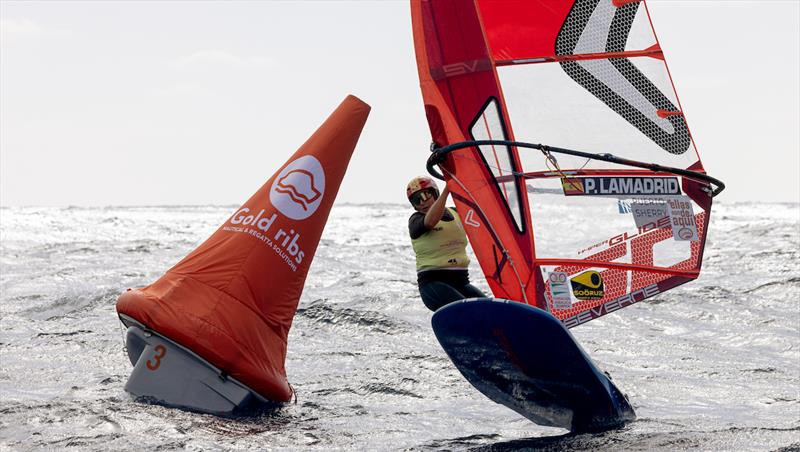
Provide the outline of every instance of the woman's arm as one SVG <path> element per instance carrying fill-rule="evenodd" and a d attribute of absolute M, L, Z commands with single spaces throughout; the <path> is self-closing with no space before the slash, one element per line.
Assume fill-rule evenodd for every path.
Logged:
<path fill-rule="evenodd" d="M 449 192 L 447 185 L 445 187 L 425 215 L 424 222 L 425 227 L 430 230 L 440 221 L 444 212 L 445 206 Z"/>

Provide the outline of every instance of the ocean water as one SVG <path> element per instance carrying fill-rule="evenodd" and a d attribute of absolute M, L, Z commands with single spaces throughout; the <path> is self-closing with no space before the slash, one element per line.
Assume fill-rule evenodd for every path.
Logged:
<path fill-rule="evenodd" d="M 0 450 L 388 450 L 796 450 L 800 449 L 800 206 L 792 204 L 724 203 L 715 204 L 702 275 L 698 280 L 571 330 L 600 368 L 609 372 L 637 410 L 638 420 L 618 430 L 597 434 L 569 435 L 563 430 L 538 426 L 482 396 L 463 379 L 440 348 L 430 328 L 430 313 L 419 301 L 415 283 L 414 262 L 406 227 L 409 208 L 403 205 L 336 205 L 313 263 L 289 339 L 287 371 L 298 401 L 251 417 L 223 418 L 134 402 L 122 389 L 132 368 L 123 349 L 124 333 L 114 311 L 116 296 L 127 288 L 147 285 L 201 242 L 233 212 L 236 206 L 208 206 L 73 208 L 0 208 Z M 475 284 L 489 292 L 476 265 L 471 272 Z"/>

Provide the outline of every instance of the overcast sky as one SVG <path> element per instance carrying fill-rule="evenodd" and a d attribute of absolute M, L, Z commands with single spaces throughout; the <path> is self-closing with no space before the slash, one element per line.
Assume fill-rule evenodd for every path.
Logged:
<path fill-rule="evenodd" d="M 350 202 L 405 202 L 404 186 L 411 177 L 423 173 L 430 137 L 424 117 L 416 70 L 408 1 L 292 2 L 17 2 L 1 0 L 0 13 L 0 205 L 82 205 L 239 204 L 249 197 L 306 139 L 349 92 L 356 95 L 374 107 L 337 199 Z M 722 201 L 800 201 L 800 1 L 651 0 L 647 3 L 706 171 L 728 183 Z"/>

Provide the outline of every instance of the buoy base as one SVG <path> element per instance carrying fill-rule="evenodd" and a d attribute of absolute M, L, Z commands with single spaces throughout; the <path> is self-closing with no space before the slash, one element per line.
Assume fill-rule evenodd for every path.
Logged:
<path fill-rule="evenodd" d="M 134 320 L 125 316 L 121 316 L 123 323 L 128 327 L 126 335 L 126 347 L 129 358 L 134 368 L 125 386 L 125 390 L 141 401 L 154 403 L 214 414 L 225 415 L 247 410 L 266 403 L 271 403 L 240 382 L 227 376 L 220 370 L 182 346 L 146 328 Z"/>

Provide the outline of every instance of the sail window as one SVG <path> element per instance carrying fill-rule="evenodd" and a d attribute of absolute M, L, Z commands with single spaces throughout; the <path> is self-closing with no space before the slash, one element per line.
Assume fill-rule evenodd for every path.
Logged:
<path fill-rule="evenodd" d="M 478 146 L 486 165 L 490 170 L 512 216 L 518 231 L 522 232 L 524 229 L 522 225 L 523 219 L 522 208 L 516 178 L 508 178 L 513 175 L 514 163 L 509 146 L 495 145 Z M 505 128 L 501 119 L 498 103 L 493 96 L 483 107 L 470 126 L 470 133 L 473 140 L 507 140 Z"/>

